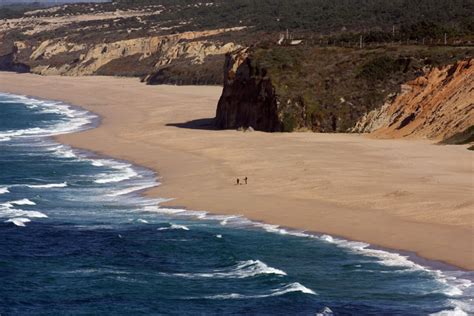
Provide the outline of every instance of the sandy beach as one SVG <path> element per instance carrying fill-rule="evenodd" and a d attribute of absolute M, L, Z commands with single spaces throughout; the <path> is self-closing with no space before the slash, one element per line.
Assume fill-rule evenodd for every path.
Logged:
<path fill-rule="evenodd" d="M 254 220 L 343 237 L 389 248 L 411 251 L 425 258 L 437 260 L 474 271 L 474 153 L 461 146 L 438 146 L 427 141 L 403 140 L 379 140 L 360 135 L 301 133 L 270 133 L 213 130 L 209 124 L 214 115 L 222 87 L 172 86 L 147 86 L 134 79 L 103 77 L 45 77 L 27 74 L 0 73 L 0 91 L 62 101 L 85 108 L 103 117 L 100 126 L 92 130 L 56 137 L 60 142 L 128 161 L 155 170 L 158 174 L 161 185 L 148 191 L 147 195 L 174 199 L 166 205 L 223 214 L 240 214 Z M 236 177 L 249 178 L 248 185 L 235 185 Z"/>

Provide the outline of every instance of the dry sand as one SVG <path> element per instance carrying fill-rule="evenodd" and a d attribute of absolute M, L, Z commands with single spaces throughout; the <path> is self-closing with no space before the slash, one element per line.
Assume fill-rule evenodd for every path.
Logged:
<path fill-rule="evenodd" d="M 300 133 L 282 134 L 211 130 L 201 125 L 214 116 L 221 87 L 195 87 L 147 86 L 134 79 L 122 79 L 106 77 L 43 77 L 27 74 L 0 73 L 0 91 L 8 92 L 64 101 L 85 108 L 102 116 L 100 128 L 58 137 L 61 142 L 133 162 L 157 171 L 162 185 L 148 191 L 147 195 L 176 198 L 166 204 L 225 214 L 241 214 L 251 219 L 363 241 L 384 247 L 412 251 L 423 257 L 442 261 L 468 269 L 474 270 L 474 200 L 473 153 L 460 146 L 437 146 L 425 141 L 377 140 L 358 135 Z M 237 176 L 249 176 L 249 184 L 238 186 L 234 184 Z"/>

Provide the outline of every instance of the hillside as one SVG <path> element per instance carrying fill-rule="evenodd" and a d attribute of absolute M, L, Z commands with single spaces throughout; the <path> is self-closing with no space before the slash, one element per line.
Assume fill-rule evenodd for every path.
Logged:
<path fill-rule="evenodd" d="M 474 2 L 465 0 L 446 1 L 442 0 L 419 1 L 399 0 L 350 0 L 339 2 L 324 0 L 246 0 L 202 2 L 193 0 L 118 0 L 108 3 L 70 4 L 46 8 L 21 6 L 12 14 L 2 9 L 0 24 L 0 70 L 67 76 L 100 75 L 139 77 L 147 84 L 183 84 L 204 85 L 227 84 L 217 115 L 216 125 L 221 128 L 248 126 L 267 131 L 309 130 L 323 132 L 346 132 L 369 112 L 380 107 L 401 90 L 401 86 L 433 68 L 472 58 L 474 37 Z M 251 80 L 229 90 L 229 60 L 225 63 L 225 55 L 236 51 L 247 53 L 248 75 Z M 267 103 L 263 112 L 249 106 L 255 103 Z M 239 91 L 242 87 L 251 88 L 244 96 Z M 265 94 L 255 100 L 257 91 Z"/>
<path fill-rule="evenodd" d="M 239 46 L 248 46 L 264 42 L 275 43 L 283 32 L 288 31 L 291 38 L 303 39 L 305 44 L 313 46 L 357 46 L 362 35 L 364 45 L 395 43 L 410 44 L 420 43 L 433 44 L 445 43 L 459 46 L 474 41 L 474 2 L 465 0 L 445 1 L 372 1 L 366 0 L 362 6 L 359 0 L 336 2 L 325 0 L 280 0 L 276 1 L 224 0 L 203 3 L 195 0 L 119 0 L 109 3 L 71 4 L 29 11 L 18 17 L 0 21 L 0 57 L 3 70 L 29 69 L 33 73 L 70 75 L 89 74 L 139 76 L 147 79 L 148 83 L 205 84 L 223 84 L 222 70 L 224 59 L 224 54 Z M 189 32 L 198 32 L 191 36 Z"/>
<path fill-rule="evenodd" d="M 416 78 L 433 68 L 454 63 L 458 60 L 473 58 L 472 48 L 407 46 L 401 47 L 385 47 L 369 49 L 340 48 L 332 47 L 322 48 L 275 46 L 245 49 L 228 56 L 224 89 L 216 114 L 216 124 L 218 128 L 228 128 L 251 127 L 255 129 L 269 132 L 280 131 L 309 130 L 319 132 L 348 132 L 364 114 L 380 107 L 384 102 L 394 98 L 403 90 L 403 84 Z M 472 80 L 459 82 L 467 92 L 473 88 Z M 409 98 L 415 98 L 416 91 Z M 362 129 L 360 131 L 367 132 L 372 130 Z"/>

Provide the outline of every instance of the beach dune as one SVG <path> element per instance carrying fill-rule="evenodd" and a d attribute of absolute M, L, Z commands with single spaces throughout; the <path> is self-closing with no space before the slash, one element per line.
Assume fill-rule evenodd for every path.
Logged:
<path fill-rule="evenodd" d="M 103 77 L 45 77 L 28 74 L 0 73 L 0 91 L 64 101 L 101 115 L 100 127 L 82 132 L 56 137 L 59 141 L 76 147 L 127 160 L 156 171 L 162 184 L 146 192 L 147 195 L 175 199 L 165 204 L 224 214 L 240 214 L 254 220 L 359 240 L 385 247 L 415 252 L 422 257 L 438 260 L 472 270 L 474 266 L 474 200 L 473 153 L 462 146 L 442 146 L 416 140 L 379 140 L 353 134 L 280 133 L 244 132 L 231 130 L 217 131 L 212 128 L 212 120 L 222 88 L 205 86 L 147 86 L 134 79 Z M 235 185 L 236 178 L 248 176 L 248 185 Z"/>

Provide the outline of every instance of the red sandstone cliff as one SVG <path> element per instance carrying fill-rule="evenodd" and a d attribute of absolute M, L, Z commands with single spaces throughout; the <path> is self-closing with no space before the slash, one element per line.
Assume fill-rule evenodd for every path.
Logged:
<path fill-rule="evenodd" d="M 361 119 L 353 130 L 355 132 L 371 132 L 374 136 L 384 138 L 399 138 L 403 137 L 418 138 L 425 138 L 437 140 L 443 140 L 466 130 L 474 124 L 474 59 L 456 62 L 458 63 L 440 68 L 435 68 L 414 80 L 402 86 L 402 92 L 392 101 L 377 109 L 370 112 Z"/>

